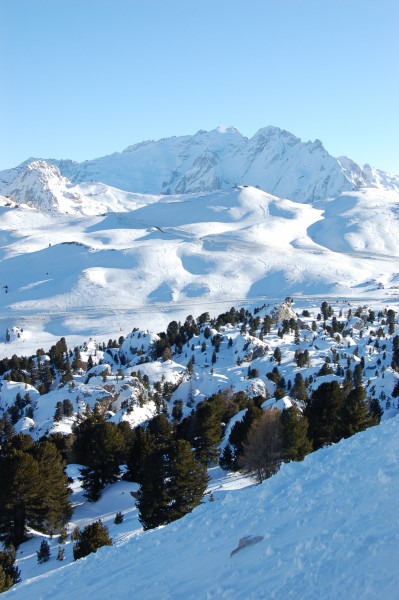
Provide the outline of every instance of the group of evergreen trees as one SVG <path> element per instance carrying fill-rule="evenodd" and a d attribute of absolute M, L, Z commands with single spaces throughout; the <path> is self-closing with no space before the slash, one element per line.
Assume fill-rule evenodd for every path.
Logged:
<path fill-rule="evenodd" d="M 365 365 L 364 357 L 351 369 L 344 370 L 336 349 L 317 373 L 304 379 L 300 371 L 296 373 L 294 382 L 286 382 L 279 370 L 284 355 L 278 345 L 270 359 L 276 366 L 265 376 L 275 384 L 275 399 L 289 394 L 295 404 L 283 411 L 262 409 L 264 397 L 249 398 L 245 393 L 226 392 L 215 394 L 194 406 L 190 414 L 183 417 L 183 401 L 175 401 L 170 417 L 163 412 L 172 392 L 168 382 L 155 386 L 159 413 L 145 425 L 133 429 L 125 422 L 118 425 L 108 421 L 98 411 L 77 424 L 69 436 L 54 434 L 35 443 L 29 435 L 15 435 L 11 425 L 33 410 L 29 393 L 17 395 L 14 405 L 0 419 L 0 538 L 9 549 L 0 553 L 0 592 L 19 580 L 19 572 L 15 565 L 15 548 L 25 539 L 29 527 L 51 534 L 61 531 L 71 516 L 68 481 L 64 470 L 66 459 L 83 465 L 81 475 L 87 498 L 91 501 L 98 501 L 105 486 L 121 477 L 120 464 L 126 464 L 124 479 L 140 483 L 137 499 L 140 520 L 145 530 L 168 523 L 186 514 L 200 503 L 208 482 L 207 467 L 218 462 L 221 442 L 232 417 L 245 408 L 244 417 L 233 426 L 220 461 L 221 467 L 234 470 L 241 468 L 254 472 L 259 482 L 274 474 L 283 461 L 301 460 L 310 452 L 361 431 L 379 421 L 381 414 L 378 400 L 368 400 L 362 381 Z M 183 325 L 172 320 L 165 332 L 160 334 L 152 349 L 153 358 L 170 358 L 203 331 L 202 352 L 206 352 L 209 344 L 213 346 L 212 363 L 216 362 L 219 349 L 223 342 L 232 345 L 232 339 L 211 331 L 229 324 L 241 324 L 241 332 L 262 338 L 270 332 L 272 320 L 268 314 L 263 319 L 244 310 L 231 309 L 213 321 L 206 312 L 196 320 L 189 316 Z M 45 356 L 41 349 L 30 359 L 14 357 L 0 361 L 0 376 L 35 385 L 41 394 L 48 392 L 55 383 L 65 383 L 72 378 L 72 371 L 93 366 L 92 360 L 85 366 L 78 347 L 69 352 L 63 337 Z M 84 556 L 96 547 L 112 543 L 105 528 L 99 521 L 76 535 L 73 558 Z M 294 358 L 299 370 L 310 366 L 310 351 L 301 349 L 298 321 L 293 318 L 282 320 L 278 335 L 294 334 L 297 347 Z M 323 302 L 318 320 L 324 319 L 323 330 L 331 336 L 345 335 L 344 322 L 337 319 L 331 306 Z M 56 404 L 55 421 L 73 415 L 73 406 L 68 398 Z M 392 368 L 399 370 L 399 335 L 392 339 Z M 116 363 L 125 364 L 127 359 L 118 358 L 118 342 L 110 340 L 107 350 Z M 343 378 L 342 384 L 336 379 L 314 387 L 317 376 L 328 374 Z M 385 316 L 390 335 L 394 333 L 395 313 L 389 310 Z M 257 378 L 260 372 L 249 362 L 247 378 Z M 195 358 L 192 354 L 186 371 L 191 375 L 195 368 Z M 47 550 L 43 544 L 37 559 L 46 560 Z M 377 316 L 370 310 L 366 322 L 373 323 Z M 391 395 L 399 397 L 399 383 Z M 151 388 L 146 376 L 145 387 Z M 314 321 L 312 331 L 318 331 Z"/>
<path fill-rule="evenodd" d="M 16 547 L 26 539 L 27 528 L 31 527 L 50 534 L 58 531 L 70 520 L 72 509 L 69 500 L 70 491 L 67 478 L 64 470 L 65 464 L 55 445 L 45 440 L 35 443 L 29 435 L 19 434 L 7 438 L 1 446 L 0 451 L 0 539 L 8 544 L 12 543 Z"/>
<path fill-rule="evenodd" d="M 255 473 L 259 482 L 277 472 L 282 461 L 301 460 L 311 451 L 339 441 L 378 423 L 382 415 L 378 402 L 368 400 L 360 379 L 345 390 L 336 380 L 322 383 L 307 399 L 299 377 L 296 382 L 296 395 L 300 392 L 305 395 L 301 402 L 305 407 L 303 412 L 294 404 L 280 413 L 277 409 L 263 411 L 257 402 L 251 403 L 242 420 L 235 423 L 229 437 L 229 445 L 226 446 L 220 461 L 222 467 L 234 470 L 241 467 Z"/>
<path fill-rule="evenodd" d="M 138 499 L 139 518 L 145 529 L 149 529 L 175 520 L 185 515 L 200 503 L 206 488 L 208 480 L 206 463 L 198 459 L 189 441 L 181 437 L 178 428 L 173 426 L 164 414 L 160 414 L 150 421 L 147 428 L 139 427 L 134 432 L 129 454 L 127 458 L 127 471 L 124 477 L 140 483 L 140 489 L 137 495 Z"/>

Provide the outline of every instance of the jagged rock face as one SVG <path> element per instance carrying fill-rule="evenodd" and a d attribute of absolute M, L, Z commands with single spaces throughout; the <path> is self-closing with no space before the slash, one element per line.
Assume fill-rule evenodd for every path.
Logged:
<path fill-rule="evenodd" d="M 127 148 L 123 152 L 78 164 L 65 161 L 60 165 L 61 172 L 76 183 L 84 181 L 100 181 L 125 190 L 146 193 L 179 194 L 226 189 L 237 184 L 254 186 L 277 196 L 303 202 L 311 202 L 365 186 L 399 186 L 399 177 L 390 178 L 382 172 L 361 167 L 346 157 L 339 160 L 329 155 L 319 140 L 304 142 L 289 132 L 270 126 L 259 130 L 250 140 L 243 136 L 234 128 L 219 128 L 209 132 L 201 131 L 192 136 L 173 137 L 157 141 L 144 142 Z"/>
<path fill-rule="evenodd" d="M 272 313 L 272 318 L 276 320 L 277 321 L 285 320 L 289 320 L 292 318 L 297 319 L 296 314 L 292 307 L 291 303 L 289 302 L 285 302 L 280 306 L 275 308 L 275 309 Z"/>
<path fill-rule="evenodd" d="M 66 212 L 74 212 L 70 210 L 73 202 L 79 201 L 79 196 L 68 191 L 69 180 L 62 176 L 57 166 L 43 160 L 34 160 L 15 169 L 6 172 L 6 178 L 2 177 L 3 183 L 1 187 L 2 195 L 17 199 L 21 203 L 26 204 L 49 213 Z"/>
<path fill-rule="evenodd" d="M 356 188 L 354 183 L 346 177 L 338 161 L 330 156 L 319 141 L 302 143 L 300 139 L 286 131 L 273 127 L 268 127 L 258 131 L 251 139 L 244 138 L 235 128 L 219 129 L 209 132 L 201 131 L 194 135 L 138 144 L 127 148 L 124 152 L 86 162 L 76 166 L 66 165 L 65 175 L 71 177 L 73 182 L 96 180 L 130 191 L 149 193 L 174 193 L 178 194 L 226 189 L 237 184 L 257 186 L 274 195 L 300 201 L 312 201 Z"/>
<path fill-rule="evenodd" d="M 250 140 L 233 128 L 217 128 L 211 132 L 201 131 L 192 136 L 183 136 L 145 142 L 128 147 L 124 151 L 81 163 L 65 160 L 30 160 L 18 167 L 0 173 L 0 193 L 6 196 L 14 196 L 19 201 L 47 207 L 53 210 L 63 209 L 58 202 L 60 194 L 73 205 L 79 203 L 79 197 L 71 198 L 67 190 L 70 184 L 100 182 L 128 192 L 156 194 L 176 194 L 206 192 L 227 189 L 237 184 L 258 187 L 267 192 L 280 197 L 302 202 L 312 202 L 364 187 L 399 189 L 399 177 L 373 169 L 368 165 L 361 167 L 347 157 L 334 158 L 324 148 L 319 140 L 304 142 L 287 131 L 274 127 L 261 128 Z"/>

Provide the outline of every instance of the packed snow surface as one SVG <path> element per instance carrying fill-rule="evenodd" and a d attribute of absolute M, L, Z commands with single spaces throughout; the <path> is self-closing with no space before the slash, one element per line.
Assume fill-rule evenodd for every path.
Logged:
<path fill-rule="evenodd" d="M 4 597 L 68 600 L 72 597 L 105 599 L 137 597 L 141 600 L 256 599 L 272 598 L 343 599 L 395 600 L 398 596 L 399 523 L 395 515 L 395 501 L 399 492 L 399 416 L 339 443 L 307 456 L 303 463 L 285 463 L 277 475 L 259 485 L 240 489 L 240 480 L 228 491 L 224 487 L 214 490 L 212 503 L 209 497 L 189 515 L 167 526 L 146 532 L 135 530 L 116 536 L 117 525 L 111 530 L 117 544 L 49 573 L 47 565 L 36 565 L 32 576 L 7 593 Z M 120 483 L 126 487 L 115 487 L 113 496 L 101 500 L 105 523 L 117 509 L 117 493 L 122 507 L 129 515 L 128 488 L 135 484 Z M 255 543 L 246 544 L 231 556 L 244 537 Z"/>

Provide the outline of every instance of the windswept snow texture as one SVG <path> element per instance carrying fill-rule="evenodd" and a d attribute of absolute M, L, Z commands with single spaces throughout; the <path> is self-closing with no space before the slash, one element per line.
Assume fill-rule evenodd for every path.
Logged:
<path fill-rule="evenodd" d="M 291 598 L 312 600 L 397 599 L 399 586 L 399 525 L 395 513 L 395 501 L 399 493 L 399 418 L 396 417 L 340 443 L 307 456 L 304 462 L 285 464 L 277 475 L 258 486 L 214 493 L 215 502 L 207 500 L 190 514 L 168 526 L 144 533 L 132 532 L 111 548 L 102 548 L 96 554 L 44 575 L 37 575 L 15 587 L 4 598 L 22 599 L 31 598 L 69 600 L 73 597 L 104 599 L 109 598 L 151 600 L 245 599 L 250 600 Z M 230 556 L 243 537 L 253 536 L 259 541 Z"/>

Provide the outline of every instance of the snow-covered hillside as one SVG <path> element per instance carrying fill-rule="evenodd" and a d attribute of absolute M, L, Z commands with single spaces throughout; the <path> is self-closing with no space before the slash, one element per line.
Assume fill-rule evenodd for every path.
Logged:
<path fill-rule="evenodd" d="M 103 500 L 98 514 L 109 527 L 116 544 L 73 563 L 54 569 L 55 557 L 43 565 L 34 565 L 38 540 L 31 541 L 26 556 L 21 556 L 21 566 L 32 554 L 29 578 L 5 594 L 4 598 L 32 598 L 68 600 L 72 597 L 105 599 L 115 597 L 125 600 L 134 596 L 142 600 L 167 599 L 197 600 L 202 597 L 217 600 L 224 598 L 256 600 L 266 598 L 347 599 L 396 600 L 399 583 L 397 566 L 399 530 L 393 503 L 399 492 L 399 418 L 397 417 L 351 438 L 307 456 L 304 462 L 284 464 L 279 473 L 259 486 L 238 490 L 231 480 L 230 491 L 222 487 L 213 491 L 213 503 L 206 497 L 203 504 L 182 519 L 162 528 L 143 533 L 138 530 L 128 484 L 116 485 Z M 127 517 L 122 525 L 112 525 L 116 510 L 122 510 Z M 255 542 L 232 554 L 245 537 Z M 87 513 L 82 506 L 79 513 L 87 518 Z"/>
<path fill-rule="evenodd" d="M 255 188 L 240 186 L 230 190 L 197 194 L 154 196 L 127 193 L 97 184 L 81 184 L 69 190 L 75 199 L 70 201 L 68 213 L 25 205 L 4 198 L 0 204 L 0 284 L 0 340 L 4 339 L 6 329 L 14 327 L 50 332 L 57 336 L 72 335 L 113 337 L 128 317 L 132 326 L 145 325 L 156 331 L 165 327 L 169 321 L 208 310 L 216 314 L 235 305 L 291 296 L 308 298 L 314 296 L 396 300 L 399 281 L 397 262 L 399 243 L 398 211 L 399 195 L 394 191 L 367 188 L 318 202 L 314 206 L 277 198 Z"/>

